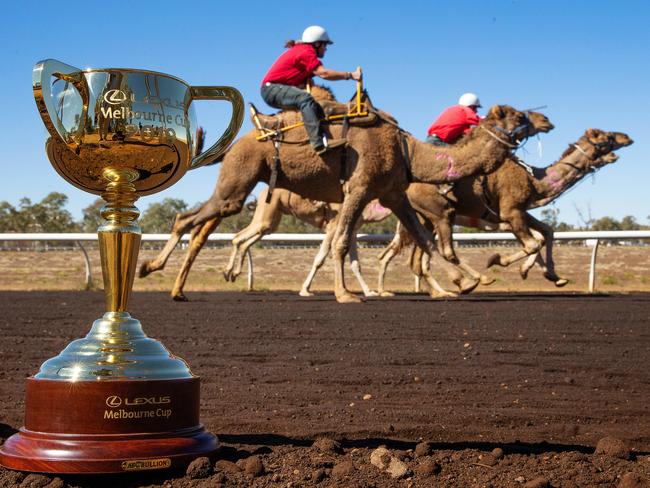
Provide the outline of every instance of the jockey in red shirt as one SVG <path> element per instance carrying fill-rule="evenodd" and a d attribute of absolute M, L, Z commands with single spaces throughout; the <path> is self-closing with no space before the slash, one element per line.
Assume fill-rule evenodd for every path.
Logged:
<path fill-rule="evenodd" d="M 459 139 L 470 131 L 473 126 L 478 125 L 480 119 L 476 111 L 481 107 L 479 99 L 474 93 L 465 93 L 459 99 L 458 104 L 450 107 L 443 111 L 441 115 L 432 123 L 427 132 L 427 137 L 426 141 L 431 144 L 443 146 L 455 143 Z"/>
<path fill-rule="evenodd" d="M 310 142 L 318 154 L 323 154 L 328 150 L 345 144 L 346 140 L 328 140 L 321 128 L 320 119 L 324 117 L 322 109 L 309 93 L 304 90 L 304 86 L 312 76 L 317 76 L 327 80 L 360 80 L 361 76 L 360 68 L 353 72 L 342 72 L 329 69 L 324 67 L 320 60 L 325 54 L 328 45 L 332 43 L 325 29 L 319 26 L 310 26 L 304 31 L 300 42 L 290 41 L 286 43 L 287 50 L 274 62 L 262 81 L 261 96 L 268 105 L 279 109 L 296 108 L 301 111 L 305 127 L 308 133 Z"/>

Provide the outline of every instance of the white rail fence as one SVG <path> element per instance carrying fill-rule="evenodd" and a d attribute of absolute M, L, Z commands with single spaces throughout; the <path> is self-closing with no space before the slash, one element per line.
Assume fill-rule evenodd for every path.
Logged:
<path fill-rule="evenodd" d="M 592 248 L 589 273 L 589 283 L 588 292 L 593 293 L 595 289 L 597 253 L 600 242 L 609 240 L 624 241 L 633 241 L 643 239 L 650 239 L 650 231 L 578 231 L 574 232 L 556 232 L 554 236 L 556 241 L 584 241 L 585 245 Z M 92 281 L 90 259 L 82 243 L 97 241 L 97 234 L 85 233 L 0 233 L 0 241 L 42 241 L 74 242 L 83 253 L 85 261 L 85 273 L 86 287 L 90 288 Z M 512 241 L 517 240 L 512 233 L 454 233 L 453 237 L 455 242 L 479 242 Z M 321 243 L 325 234 L 297 234 L 277 233 L 264 236 L 262 240 L 268 242 L 286 242 Z M 358 240 L 362 242 L 388 242 L 393 238 L 393 234 L 358 234 Z M 169 239 L 170 234 L 142 234 L 142 242 L 164 242 Z M 217 233 L 209 236 L 208 241 L 223 241 L 230 242 L 236 234 L 230 233 Z M 248 288 L 252 290 L 253 270 L 253 260 L 248 252 Z M 182 237 L 181 242 L 188 242 L 191 237 L 188 233 Z"/>

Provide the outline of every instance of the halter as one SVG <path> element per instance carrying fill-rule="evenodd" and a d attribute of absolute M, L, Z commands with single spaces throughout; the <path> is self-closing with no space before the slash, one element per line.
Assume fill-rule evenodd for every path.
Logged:
<path fill-rule="evenodd" d="M 586 173 L 591 173 L 595 174 L 600 168 L 595 167 L 591 166 L 584 168 L 579 167 L 574 164 L 564 161 L 560 161 L 561 164 L 564 164 L 569 166 L 579 173 L 588 174 Z M 595 161 L 599 158 L 588 154 L 585 150 L 578 145 L 578 143 L 571 144 L 575 149 L 586 157 L 590 161 Z M 594 150 L 599 151 L 605 148 L 609 143 L 594 143 L 587 139 L 586 143 L 590 145 Z"/>
<path fill-rule="evenodd" d="M 598 152 L 603 151 L 609 147 L 609 141 L 602 143 L 594 143 L 587 139 L 586 143 L 590 145 L 594 150 Z M 593 161 L 599 158 L 594 156 L 590 156 L 585 150 L 578 145 L 578 143 L 574 143 L 573 146 L 575 148 L 590 160 Z"/>
<path fill-rule="evenodd" d="M 481 125 L 476 126 L 486 131 L 491 137 L 500 142 L 508 147 L 513 148 L 518 148 L 519 146 L 520 145 L 513 144 L 501 138 L 491 131 L 485 127 Z M 493 127 L 505 133 L 510 137 L 512 137 L 512 131 L 506 131 L 503 129 L 497 126 Z"/>
<path fill-rule="evenodd" d="M 509 139 L 513 139 L 517 140 L 516 136 L 517 132 L 525 128 L 526 130 L 525 135 L 518 144 L 513 144 L 501 138 L 485 127 L 481 125 L 477 125 L 487 132 L 492 138 L 513 149 L 516 149 L 525 143 L 530 136 L 531 123 L 526 112 L 523 112 L 525 122 L 509 131 L 501 127 L 494 125 L 493 129 L 502 133 Z"/>

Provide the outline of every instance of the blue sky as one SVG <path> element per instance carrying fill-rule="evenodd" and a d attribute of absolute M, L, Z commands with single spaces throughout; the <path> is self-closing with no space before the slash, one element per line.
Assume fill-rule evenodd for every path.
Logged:
<path fill-rule="evenodd" d="M 649 123 L 650 101 L 650 1 L 585 1 L 414 1 L 238 2 L 196 1 L 189 3 L 160 1 L 102 2 L 58 1 L 11 2 L 5 5 L 0 40 L 3 64 L 0 86 L 4 99 L 0 128 L 3 174 L 0 198 L 16 206 L 23 196 L 37 202 L 53 190 L 69 195 L 69 209 L 77 219 L 95 197 L 74 188 L 56 174 L 43 151 L 46 132 L 34 104 L 31 86 L 31 69 L 39 59 L 54 58 L 77 67 L 125 67 L 155 70 L 175 75 L 194 85 L 233 85 L 262 110 L 271 111 L 259 97 L 259 82 L 287 39 L 298 38 L 306 25 L 322 24 L 335 42 L 323 60 L 326 67 L 342 70 L 364 69 L 364 83 L 376 105 L 394 115 L 403 127 L 422 139 L 430 122 L 465 90 L 478 93 L 484 106 L 506 103 L 521 108 L 548 105 L 543 111 L 557 128 L 540 138 L 543 150 L 540 158 L 536 140 L 531 140 L 520 155 L 532 165 L 544 166 L 554 160 L 589 127 L 627 132 L 636 143 L 619 151 L 620 159 L 557 200 L 561 220 L 579 225 L 578 210 L 587 218 L 635 216 L 638 222 L 648 225 L 650 168 Z M 181 198 L 191 205 L 208 198 L 218 177 L 219 165 L 189 172 L 181 182 L 163 192 L 138 200 L 140 210 L 166 197 Z M 209 141 L 224 129 L 230 112 L 226 103 L 198 102 L 198 123 L 207 129 Z M 339 99 L 349 99 L 355 88 L 353 81 L 329 82 Z M 242 132 L 252 129 L 246 120 Z"/>

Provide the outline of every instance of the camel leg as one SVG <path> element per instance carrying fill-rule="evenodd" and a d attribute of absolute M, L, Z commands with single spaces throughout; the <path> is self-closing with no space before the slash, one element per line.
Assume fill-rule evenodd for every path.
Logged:
<path fill-rule="evenodd" d="M 358 244 L 356 236 L 356 232 L 353 232 L 351 238 L 351 242 L 349 254 L 350 265 L 351 269 L 363 291 L 365 297 L 371 297 L 378 296 L 378 293 L 370 289 L 362 276 L 360 264 L 358 256 Z"/>
<path fill-rule="evenodd" d="M 455 214 L 451 212 L 447 212 L 443 218 L 435 222 L 435 226 L 438 238 L 438 247 L 443 257 L 449 261 L 458 265 L 461 270 L 467 274 L 474 280 L 482 285 L 486 286 L 495 282 L 495 279 L 479 272 L 467 264 L 461 261 L 456 255 L 453 244 L 453 227 L 455 219 Z"/>
<path fill-rule="evenodd" d="M 314 259 L 311 270 L 302 285 L 299 295 L 305 297 L 313 296 L 313 292 L 310 292 L 310 287 L 317 272 L 321 268 L 330 252 L 333 237 L 337 226 L 335 221 L 330 221 L 327 226 L 325 235 L 318 252 Z"/>
<path fill-rule="evenodd" d="M 527 257 L 520 267 L 520 275 L 522 279 L 527 279 L 528 274 L 530 270 L 535 264 L 538 259 L 541 259 L 540 253 L 535 253 Z M 544 271 L 546 268 L 545 264 L 543 264 Z"/>
<path fill-rule="evenodd" d="M 345 286 L 344 267 L 344 261 L 345 257 L 349 251 L 351 243 L 351 234 L 355 231 L 357 221 L 361 215 L 365 206 L 369 200 L 365 194 L 365 189 L 360 188 L 355 191 L 351 191 L 346 196 L 338 216 L 338 221 L 336 231 L 333 240 L 333 256 L 335 260 L 335 295 L 339 303 L 348 303 L 361 302 L 360 298 L 350 292 Z"/>
<path fill-rule="evenodd" d="M 186 212 L 177 214 L 172 228 L 171 235 L 169 239 L 159 254 L 154 259 L 143 262 L 139 268 L 138 277 L 143 278 L 156 271 L 164 269 L 165 265 L 171 254 L 182 237 L 185 234 L 194 227 L 193 220 L 200 209 L 196 209 Z"/>
<path fill-rule="evenodd" d="M 393 239 L 380 255 L 379 257 L 380 265 L 379 263 L 378 280 L 377 291 L 380 296 L 385 297 L 395 296 L 394 294 L 385 290 L 384 286 L 387 269 L 391 261 L 398 253 L 401 246 L 401 238 L 399 232 L 396 231 Z"/>
<path fill-rule="evenodd" d="M 488 261 L 487 267 L 498 265 L 506 267 L 515 262 L 525 258 L 530 255 L 538 253 L 544 244 L 544 241 L 537 240 L 531 233 L 530 227 L 528 223 L 528 214 L 517 209 L 513 209 L 512 211 L 505 215 L 500 216 L 502 220 L 510 224 L 512 231 L 523 246 L 523 249 L 508 256 L 504 257 L 497 253 L 491 256 Z"/>
<path fill-rule="evenodd" d="M 553 256 L 553 249 L 554 233 L 552 228 L 547 224 L 542 222 L 530 215 L 527 215 L 531 228 L 531 232 L 538 235 L 541 234 L 541 239 L 545 242 L 546 250 L 546 261 L 545 266 L 543 265 L 544 261 L 541 257 L 536 261 L 542 268 L 545 278 L 553 282 L 558 287 L 562 287 L 568 284 L 569 280 L 562 278 L 556 274 Z"/>
<path fill-rule="evenodd" d="M 263 236 L 269 233 L 266 229 L 258 229 L 258 231 L 253 235 L 240 244 L 239 248 L 239 252 L 237 255 L 238 259 L 234 262 L 234 268 L 231 272 L 229 277 L 231 282 L 234 282 L 239 275 L 241 274 L 243 266 L 244 261 L 249 250 L 252 245 L 261 240 Z"/>
<path fill-rule="evenodd" d="M 480 279 L 474 275 L 466 276 L 462 273 L 463 268 L 459 265 L 459 261 L 454 251 L 452 231 L 454 212 L 450 210 L 445 212 L 443 217 L 431 212 L 427 209 L 418 207 L 418 212 L 425 220 L 425 226 L 429 229 L 436 232 L 438 236 L 437 245 L 440 254 L 444 260 L 449 277 L 456 285 L 460 293 L 464 294 L 469 293 L 475 289 L 480 283 Z M 417 267 L 420 267 L 420 259 L 411 262 L 416 265 L 414 272 L 418 276 Z M 423 274 L 428 283 L 433 279 L 431 275 Z M 434 292 L 439 285 L 437 282 L 430 288 Z"/>
<path fill-rule="evenodd" d="M 458 266 L 466 273 L 471 276 L 474 280 L 478 280 L 481 285 L 486 286 L 493 284 L 496 281 L 495 278 L 491 277 L 479 272 L 463 261 L 459 261 Z"/>
<path fill-rule="evenodd" d="M 402 194 L 394 198 L 382 200 L 381 204 L 391 209 L 414 239 L 416 244 L 430 256 L 437 253 L 436 247 L 432 236 L 419 221 L 415 212 L 405 195 Z M 464 277 L 460 271 L 450 263 L 442 259 L 441 263 L 454 283 L 461 283 Z M 431 284 L 435 281 L 432 276 L 423 275 L 427 281 L 431 280 Z"/>
<path fill-rule="evenodd" d="M 174 301 L 188 301 L 183 292 L 183 289 L 192 265 L 194 261 L 210 235 L 217 226 L 220 221 L 219 219 L 213 219 L 206 222 L 201 226 L 198 226 L 193 229 L 188 251 L 179 273 L 175 281 L 171 294 Z"/>
<path fill-rule="evenodd" d="M 241 249 L 242 243 L 257 234 L 257 225 L 254 229 L 252 225 L 249 226 L 237 233 L 232 241 L 232 249 L 228 263 L 223 270 L 223 276 L 226 281 L 234 281 L 233 272 L 237 256 L 241 254 L 245 256 L 245 253 L 241 253 Z"/>
<path fill-rule="evenodd" d="M 430 291 L 429 293 L 432 298 L 454 297 L 458 294 L 445 290 L 433 276 L 431 273 L 430 264 L 430 256 L 425 253 L 419 246 L 413 246 L 411 252 L 409 261 L 411 270 L 415 278 L 414 291 L 418 294 L 421 290 L 421 283 L 422 277 L 427 282 Z"/>
<path fill-rule="evenodd" d="M 456 297 L 456 294 L 446 290 L 432 276 L 430 268 L 430 260 L 428 255 L 424 253 L 420 253 L 420 266 L 422 271 L 422 275 L 425 279 L 430 288 L 430 296 L 433 298 L 437 298 Z M 419 281 L 420 277 L 416 275 L 418 281 L 417 285 L 419 285 Z"/>

